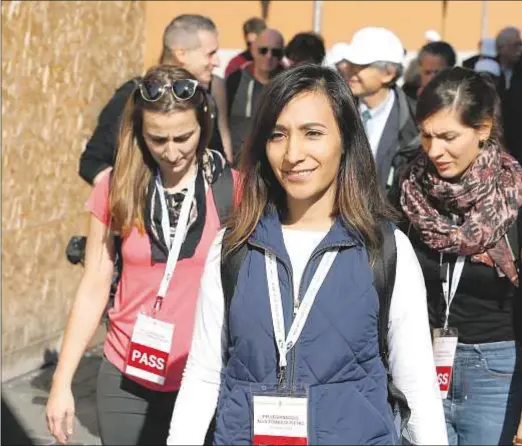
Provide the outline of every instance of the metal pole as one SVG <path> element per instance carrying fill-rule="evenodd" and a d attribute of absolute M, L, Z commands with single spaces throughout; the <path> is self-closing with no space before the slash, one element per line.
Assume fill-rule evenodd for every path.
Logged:
<path fill-rule="evenodd" d="M 320 34 L 321 30 L 322 18 L 322 0 L 314 0 L 313 3 L 313 31 L 316 33 Z"/>
<path fill-rule="evenodd" d="M 448 6 L 448 0 L 443 0 L 442 3 L 442 24 L 441 35 L 443 41 L 445 39 L 446 27 L 447 12 Z"/>
<path fill-rule="evenodd" d="M 482 7 L 481 28 L 481 39 L 487 38 L 488 36 L 488 2 L 487 0 L 483 0 L 482 3 Z"/>

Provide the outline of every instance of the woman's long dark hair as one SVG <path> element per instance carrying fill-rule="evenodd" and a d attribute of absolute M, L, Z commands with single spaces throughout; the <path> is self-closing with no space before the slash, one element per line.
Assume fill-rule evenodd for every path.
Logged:
<path fill-rule="evenodd" d="M 252 127 L 241 156 L 240 167 L 242 178 L 241 190 L 238 204 L 228 225 L 230 229 L 224 241 L 225 254 L 232 252 L 245 242 L 254 230 L 267 206 L 273 206 L 280 212 L 286 211 L 286 193 L 276 178 L 267 159 L 266 150 L 267 143 L 281 112 L 290 101 L 301 93 L 317 91 L 325 94 L 329 101 L 339 129 L 344 149 L 338 174 L 335 206 L 332 210 L 333 216 L 341 216 L 346 225 L 359 233 L 373 260 L 380 247 L 381 241 L 378 221 L 382 219 L 392 220 L 395 216 L 378 183 L 375 164 L 360 116 L 353 96 L 344 79 L 335 70 L 315 65 L 302 65 L 288 70 L 275 77 L 262 93 L 259 105 L 253 117 Z"/>

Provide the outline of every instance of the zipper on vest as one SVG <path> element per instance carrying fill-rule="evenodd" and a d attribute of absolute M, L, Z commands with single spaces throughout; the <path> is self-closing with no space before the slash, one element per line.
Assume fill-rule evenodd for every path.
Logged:
<path fill-rule="evenodd" d="M 301 304 L 301 293 L 303 280 L 311 262 L 320 255 L 332 249 L 349 248 L 356 246 L 356 243 L 343 243 L 331 244 L 314 251 L 310 257 L 303 271 L 303 272 L 299 286 L 297 301 L 294 297 L 294 289 L 293 272 L 291 268 L 289 268 L 285 261 L 281 260 L 273 250 L 266 247 L 250 241 L 249 243 L 253 246 L 265 251 L 272 253 L 283 265 L 290 279 L 290 284 L 291 294 L 293 301 L 293 309 L 291 321 L 292 324 Z M 288 391 L 291 396 L 293 392 L 295 369 L 296 347 L 294 345 L 290 352 L 290 372 L 288 382 Z M 284 388 L 284 382 L 286 381 L 288 366 L 283 370 L 278 370 L 278 386 Z"/>
<path fill-rule="evenodd" d="M 352 247 L 357 245 L 354 243 L 344 243 L 340 244 L 332 244 L 321 248 L 313 252 L 308 261 L 303 272 L 299 286 L 299 291 L 297 299 L 294 303 L 294 308 L 292 320 L 292 323 L 299 309 L 301 301 L 303 280 L 311 262 L 317 257 L 322 254 L 333 249 L 348 248 Z M 296 345 L 291 350 L 290 366 L 289 387 L 289 391 L 291 395 L 294 385 L 296 351 L 297 345 Z M 291 276 L 292 290 L 292 296 L 294 295 L 293 291 L 293 279 Z"/>

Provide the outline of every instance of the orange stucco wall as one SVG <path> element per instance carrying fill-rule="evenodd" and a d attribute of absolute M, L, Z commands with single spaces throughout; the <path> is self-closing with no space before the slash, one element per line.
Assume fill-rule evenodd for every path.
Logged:
<path fill-rule="evenodd" d="M 430 28 L 444 34 L 444 38 L 454 45 L 457 50 L 464 51 L 474 50 L 480 37 L 482 6 L 482 1 L 448 1 L 447 13 L 444 27 L 442 17 L 442 1 L 392 1 L 368 0 L 366 1 L 323 1 L 322 18 L 322 33 L 328 46 L 339 41 L 350 41 L 354 31 L 361 27 L 371 25 L 388 27 L 397 33 L 408 50 L 415 51 L 424 43 L 424 32 Z M 252 16 L 261 16 L 261 5 L 259 1 L 227 1 L 213 0 L 209 1 L 145 1 L 146 22 L 145 27 L 145 68 L 158 61 L 161 50 L 161 38 L 164 28 L 174 16 L 183 13 L 199 13 L 210 16 L 215 22 L 220 32 L 220 44 L 222 48 L 234 49 L 243 48 L 241 29 L 242 22 Z M 288 41 L 297 31 L 312 30 L 313 1 L 277 1 L 270 1 L 268 21 L 270 26 L 279 29 Z M 522 27 L 522 1 L 511 1 L 489 0 L 488 5 L 488 34 L 493 37 L 500 28 L 509 25 Z"/>

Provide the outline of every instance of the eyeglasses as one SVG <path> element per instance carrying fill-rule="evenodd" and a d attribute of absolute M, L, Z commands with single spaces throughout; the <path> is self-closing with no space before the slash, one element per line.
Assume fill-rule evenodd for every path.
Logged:
<path fill-rule="evenodd" d="M 260 54 L 264 56 L 265 55 L 270 51 L 272 55 L 273 56 L 278 59 L 282 59 L 283 55 L 283 49 L 281 48 L 260 47 L 258 50 Z"/>
<path fill-rule="evenodd" d="M 143 99 L 149 102 L 155 102 L 162 98 L 167 91 L 170 90 L 174 98 L 179 101 L 186 101 L 191 99 L 195 95 L 198 85 L 198 81 L 191 79 L 182 79 L 180 80 L 176 80 L 168 84 L 164 84 L 157 81 L 148 81 L 142 82 L 139 86 L 140 92 Z"/>

